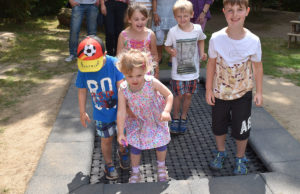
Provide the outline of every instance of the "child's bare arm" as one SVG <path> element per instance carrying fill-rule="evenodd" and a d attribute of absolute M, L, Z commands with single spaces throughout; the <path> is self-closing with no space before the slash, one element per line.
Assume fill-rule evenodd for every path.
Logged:
<path fill-rule="evenodd" d="M 173 57 L 174 57 L 178 54 L 177 53 L 176 49 L 171 46 L 165 46 L 165 48 L 166 52 L 167 52 Z"/>
<path fill-rule="evenodd" d="M 253 62 L 254 70 L 254 74 L 256 85 L 256 92 L 254 96 L 254 101 L 257 107 L 258 106 L 262 106 L 263 102 L 262 91 L 263 73 L 263 66 L 262 62 Z"/>
<path fill-rule="evenodd" d="M 124 128 L 126 116 L 126 99 L 122 91 L 119 90 L 118 95 L 118 103 L 117 120 L 118 137 L 118 141 L 121 146 L 122 144 L 122 139 L 126 141 L 126 139 L 124 135 Z"/>
<path fill-rule="evenodd" d="M 213 92 L 213 81 L 216 68 L 216 58 L 209 58 L 208 61 L 207 65 L 206 78 L 206 102 L 210 105 L 215 105 L 215 98 Z"/>
<path fill-rule="evenodd" d="M 123 50 L 124 48 L 124 41 L 125 41 L 123 36 L 122 33 L 120 33 L 118 38 L 117 49 L 116 55 L 118 56 Z"/>
<path fill-rule="evenodd" d="M 198 47 L 200 52 L 200 56 L 202 61 L 206 61 L 207 59 L 207 55 L 204 50 L 205 50 L 205 40 L 199 40 L 198 43 Z"/>
<path fill-rule="evenodd" d="M 79 88 L 78 91 L 78 97 L 79 107 L 80 115 L 80 119 L 82 126 L 87 127 L 86 121 L 89 122 L 90 122 L 90 119 L 87 113 L 86 112 L 86 101 L 87 89 L 85 88 Z"/>
<path fill-rule="evenodd" d="M 154 33 L 155 32 L 151 32 L 151 40 L 150 47 L 151 55 L 153 58 L 153 62 L 157 63 L 156 64 L 154 77 L 158 79 L 159 77 L 159 68 L 158 55 L 156 41 L 156 37 Z"/>
<path fill-rule="evenodd" d="M 173 95 L 169 89 L 163 84 L 158 80 L 157 79 L 153 79 L 153 85 L 154 89 L 158 91 L 159 93 L 163 95 L 166 100 L 166 105 L 163 112 L 162 113 L 161 117 L 161 121 L 170 121 L 171 119 L 170 113 L 172 108 L 173 102 Z"/>

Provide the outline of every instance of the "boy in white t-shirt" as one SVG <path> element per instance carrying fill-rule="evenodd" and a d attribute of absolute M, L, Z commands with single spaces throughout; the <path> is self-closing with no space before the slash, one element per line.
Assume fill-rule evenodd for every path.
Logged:
<path fill-rule="evenodd" d="M 241 175 L 248 173 L 247 164 L 248 160 L 245 156 L 245 152 L 251 128 L 251 115 L 252 97 L 253 79 L 255 76 L 256 88 L 256 93 L 254 97 L 255 106 L 262 106 L 262 89 L 263 69 L 261 59 L 261 46 L 259 38 L 244 27 L 244 21 L 250 10 L 248 6 L 248 0 L 223 0 L 223 10 L 228 26 L 217 32 L 213 33 L 209 43 L 209 58 L 207 66 L 206 93 L 206 100 L 209 105 L 212 105 L 212 130 L 215 136 L 217 148 L 215 159 L 210 164 L 211 168 L 217 170 L 222 169 L 224 161 L 227 156 L 225 148 L 225 143 L 226 135 L 228 130 L 229 120 L 231 120 L 232 137 L 236 139 L 237 152 L 236 154 L 234 174 Z"/>
<path fill-rule="evenodd" d="M 190 20 L 193 16 L 193 6 L 191 2 L 187 0 L 178 0 L 173 7 L 174 16 L 178 24 L 169 30 L 165 44 L 165 49 L 172 57 L 172 61 L 171 86 L 174 96 L 173 111 L 173 115 L 170 127 L 170 132 L 174 134 L 183 134 L 187 129 L 187 114 L 192 98 L 192 94 L 196 92 L 197 86 L 197 81 L 199 77 L 199 73 L 200 57 L 201 55 L 201 60 L 206 60 L 207 56 L 204 50 L 204 41 L 206 37 L 202 30 L 200 25 L 191 23 Z M 182 106 L 181 116 L 179 115 L 181 104 Z M 199 49 L 200 51 L 200 56 L 199 55 Z"/>

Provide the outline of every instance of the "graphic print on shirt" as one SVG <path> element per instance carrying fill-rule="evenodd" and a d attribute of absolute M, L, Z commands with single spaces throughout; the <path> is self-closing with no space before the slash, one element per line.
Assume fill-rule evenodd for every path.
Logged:
<path fill-rule="evenodd" d="M 189 74 L 196 73 L 196 68 L 194 62 L 193 62 L 195 54 L 197 54 L 194 52 L 198 49 L 195 49 L 195 45 L 197 45 L 197 38 L 192 38 L 194 39 L 180 39 L 176 40 L 177 58 L 178 65 L 177 68 L 177 73 L 180 74 Z"/>
<path fill-rule="evenodd" d="M 113 99 L 114 93 L 113 89 L 112 82 L 111 78 L 107 77 L 102 79 L 101 79 L 99 83 L 100 83 L 100 87 L 98 86 L 98 82 L 95 80 L 87 80 L 87 84 L 92 97 L 94 103 L 96 108 L 99 110 L 102 110 L 102 108 L 106 108 L 106 110 L 108 110 L 112 108 L 117 108 L 117 98 Z"/>

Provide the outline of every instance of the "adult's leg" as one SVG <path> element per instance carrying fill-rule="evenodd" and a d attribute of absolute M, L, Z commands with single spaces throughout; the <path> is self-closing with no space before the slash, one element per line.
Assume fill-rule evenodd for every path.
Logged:
<path fill-rule="evenodd" d="M 115 23 L 114 43 L 114 55 L 116 55 L 117 45 L 117 43 L 119 35 L 124 28 L 124 20 L 127 7 L 127 4 L 122 2 L 115 2 L 115 11 L 114 9 L 115 14 L 115 18 L 114 25 Z"/>
<path fill-rule="evenodd" d="M 106 1 L 105 3 L 107 10 L 107 14 L 104 18 L 105 26 L 105 32 L 106 38 L 105 36 L 106 42 L 106 46 L 107 54 L 113 56 L 114 56 L 114 37 L 115 29 L 114 30 L 115 23 L 114 25 L 115 18 L 114 4 L 115 2 L 113 1 Z"/>
<path fill-rule="evenodd" d="M 84 10 L 82 6 L 80 5 L 79 5 L 72 8 L 71 22 L 70 27 L 70 34 L 69 45 L 69 49 L 70 55 L 72 55 L 76 56 L 77 54 L 78 41 L 80 29 L 84 13 Z"/>
<path fill-rule="evenodd" d="M 96 35 L 97 31 L 97 19 L 99 11 L 99 8 L 93 4 L 91 5 L 87 5 L 86 10 L 86 15 L 87 27 L 87 31 L 88 35 Z"/>

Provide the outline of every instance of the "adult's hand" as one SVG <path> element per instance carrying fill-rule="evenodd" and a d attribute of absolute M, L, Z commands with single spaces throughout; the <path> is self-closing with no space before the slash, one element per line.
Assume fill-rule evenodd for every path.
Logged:
<path fill-rule="evenodd" d="M 69 0 L 69 2 L 71 6 L 72 7 L 74 7 L 80 4 L 74 0 Z"/>

